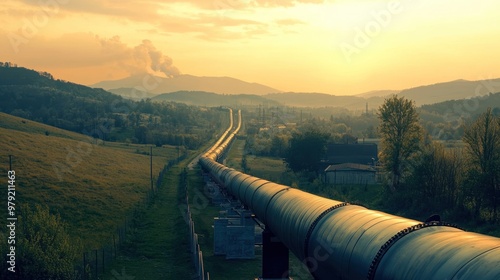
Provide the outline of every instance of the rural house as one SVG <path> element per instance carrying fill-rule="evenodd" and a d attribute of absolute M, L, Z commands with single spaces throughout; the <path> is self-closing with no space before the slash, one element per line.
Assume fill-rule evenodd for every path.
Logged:
<path fill-rule="evenodd" d="M 332 165 L 328 166 L 325 170 L 325 181 L 327 184 L 340 185 L 369 185 L 376 184 L 376 170 L 373 166 L 361 164 L 351 163 L 344 163 L 342 164 Z"/>
<path fill-rule="evenodd" d="M 378 151 L 376 144 L 371 143 L 369 144 L 332 144 L 328 145 L 327 152 L 324 162 L 326 167 L 324 176 L 326 184 L 340 185 L 367 185 L 376 184 L 376 170 L 375 166 L 378 159 L 377 155 Z"/>
<path fill-rule="evenodd" d="M 369 143 L 367 144 L 329 144 L 327 147 L 327 154 L 325 160 L 326 165 L 333 165 L 347 163 L 352 163 L 368 165 L 374 165 L 378 160 L 378 152 L 377 145 L 373 143 Z"/>

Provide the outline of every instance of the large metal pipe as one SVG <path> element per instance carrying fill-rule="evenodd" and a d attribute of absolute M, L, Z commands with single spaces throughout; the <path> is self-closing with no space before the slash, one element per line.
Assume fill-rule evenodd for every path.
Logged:
<path fill-rule="evenodd" d="M 321 197 L 239 172 L 214 161 L 229 147 L 241 125 L 241 114 L 239 110 L 238 127 L 232 132 L 225 133 L 226 139 L 219 139 L 218 144 L 200 158 L 200 165 L 221 185 L 232 195 L 253 211 L 257 218 L 301 260 L 307 264 L 312 275 L 318 279 L 500 279 L 500 238 L 464 231 L 445 223 L 437 222 L 425 223 L 372 210 L 363 207 Z"/>

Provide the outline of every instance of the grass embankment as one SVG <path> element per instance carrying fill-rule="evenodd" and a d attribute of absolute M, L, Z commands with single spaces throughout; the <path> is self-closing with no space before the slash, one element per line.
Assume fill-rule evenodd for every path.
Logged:
<path fill-rule="evenodd" d="M 233 142 L 225 160 L 225 165 L 228 167 L 233 168 L 237 170 L 241 170 L 241 164 L 243 156 L 245 143 L 245 140 L 239 139 L 235 139 Z"/>
<path fill-rule="evenodd" d="M 58 213 L 68 225 L 70 235 L 81 240 L 86 249 L 98 248 L 103 242 L 107 242 L 129 212 L 143 199 L 150 188 L 149 147 L 114 143 L 103 143 L 95 145 L 93 140 L 86 136 L 4 114 L 0 114 L 0 174 L 7 174 L 8 164 L 8 155 L 13 155 L 13 168 L 16 173 L 16 203 L 47 205 L 52 213 Z M 168 160 L 177 157 L 177 150 L 173 147 L 161 148 L 153 147 L 153 175 L 156 176 Z"/>
<path fill-rule="evenodd" d="M 135 216 L 133 225 L 123 249 L 102 279 L 114 279 L 118 276 L 139 279 L 192 279 L 196 277 L 193 262 L 190 256 L 189 245 L 188 225 L 184 219 L 183 213 L 185 209 L 185 186 L 181 184 L 180 176 L 186 166 L 196 157 L 196 153 L 192 153 L 188 158 L 175 165 L 166 173 L 163 181 L 152 203 L 144 208 Z M 189 171 L 188 179 L 191 186 L 202 181 L 199 168 L 196 164 L 197 171 Z M 217 212 L 201 211 L 212 221 Z M 203 232 L 211 232 L 212 224 L 202 224 Z M 205 150 L 212 144 L 207 142 L 198 152 Z M 192 199 L 201 198 L 189 193 Z M 203 234 L 200 234 L 200 240 L 206 240 Z M 194 217 L 199 213 L 192 209 Z M 205 271 L 211 271 L 205 267 Z"/>
<path fill-rule="evenodd" d="M 138 279 L 193 279 L 194 273 L 194 267 L 189 254 L 188 227 L 182 215 L 184 208 L 179 207 L 183 198 L 180 183 L 180 174 L 189 160 L 185 160 L 170 169 L 166 174 L 153 202 L 138 213 L 134 219 L 134 225 L 122 252 L 103 279 L 113 279 L 116 273 L 122 276 L 126 275 Z"/>

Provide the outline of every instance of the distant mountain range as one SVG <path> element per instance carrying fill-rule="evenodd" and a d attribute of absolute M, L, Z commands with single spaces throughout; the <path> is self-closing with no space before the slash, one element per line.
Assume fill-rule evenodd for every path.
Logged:
<path fill-rule="evenodd" d="M 228 77 L 199 77 L 188 75 L 181 75 L 174 78 L 161 78 L 145 74 L 114 81 L 106 81 L 95 84 L 94 87 L 102 88 L 128 99 L 142 99 L 163 100 L 203 106 L 261 105 L 277 106 L 282 105 L 296 107 L 335 107 L 358 111 L 365 110 L 367 105 L 369 110 L 378 108 L 388 95 L 395 94 L 414 100 L 417 106 L 432 104 L 452 100 L 467 99 L 500 92 L 500 79 L 495 79 L 475 81 L 459 80 L 416 87 L 399 91 L 395 90 L 381 90 L 367 92 L 352 96 L 338 96 L 322 93 L 309 93 L 283 92 L 261 84 L 251 83 Z M 111 98 L 104 90 L 94 90 L 81 85 L 56 80 L 48 73 L 35 71 L 20 67 L 1 67 L 0 85 L 36 85 L 44 89 L 51 88 L 63 88 L 69 91 L 84 92 L 89 95 L 98 98 Z M 140 92 L 140 88 L 149 90 L 144 92 Z"/>
<path fill-rule="evenodd" d="M 473 81 L 459 80 L 401 90 L 382 90 L 372 91 L 351 96 L 338 96 L 321 93 L 273 93 L 262 96 L 268 99 L 276 101 L 284 105 L 299 107 L 343 107 L 352 110 L 363 110 L 368 103 L 369 108 L 376 108 L 380 106 L 386 97 L 395 94 L 405 97 L 414 101 L 417 106 L 433 104 L 451 100 L 467 99 L 484 96 L 490 93 L 495 93 L 500 92 L 500 79 Z"/>
<path fill-rule="evenodd" d="M 280 92 L 282 91 L 257 83 L 251 83 L 228 77 L 201 77 L 190 75 L 181 75 L 171 78 L 164 78 L 144 73 L 119 80 L 107 81 L 103 81 L 90 86 L 104 89 L 122 95 L 125 93 L 134 97 L 139 89 L 146 89 L 147 93 L 158 94 L 182 91 L 197 91 L 212 92 L 222 94 L 247 94 L 262 95 L 272 93 Z"/>
<path fill-rule="evenodd" d="M 500 79 L 493 79 L 489 80 L 482 80 L 476 81 L 458 80 L 430 85 L 422 86 L 403 90 L 398 94 L 409 99 L 414 100 L 417 106 L 437 103 L 449 100 L 467 99 L 486 95 L 489 93 L 495 93 L 500 92 Z"/>
<path fill-rule="evenodd" d="M 283 105 L 294 107 L 340 107 L 352 110 L 364 110 L 367 104 L 372 108 L 375 106 L 377 107 L 384 102 L 384 97 L 374 97 L 366 98 L 355 96 L 339 96 L 321 93 L 297 93 L 291 92 L 289 93 L 277 93 L 265 95 L 263 96 L 264 98 L 278 102 Z"/>
<path fill-rule="evenodd" d="M 214 107 L 215 106 L 233 106 L 244 105 L 246 106 L 251 105 L 256 106 L 260 105 L 277 106 L 281 105 L 279 102 L 268 99 L 262 96 L 248 94 L 228 95 L 223 95 L 210 92 L 196 91 L 180 91 L 176 92 L 168 93 L 158 95 L 152 98 L 153 101 L 168 101 L 188 104 L 189 105 Z"/>
<path fill-rule="evenodd" d="M 148 98 L 155 100 L 165 100 L 185 103 L 193 105 L 205 105 L 210 106 L 239 104 L 244 105 L 259 104 L 278 104 L 296 107 L 341 107 L 351 110 L 364 110 L 368 104 L 369 109 L 378 108 L 387 96 L 395 94 L 414 100 L 417 106 L 442 102 L 450 100 L 465 99 L 485 95 L 491 92 L 500 92 L 500 79 L 474 81 L 458 80 L 400 90 L 376 90 L 358 94 L 353 96 L 339 96 L 323 93 L 285 92 L 260 84 L 247 82 L 228 77 L 200 77 L 189 75 L 182 75 L 172 78 L 155 77 L 148 74 L 142 74 L 119 80 L 111 81 L 103 81 L 91 86 L 101 88 L 126 98 L 138 100 Z M 149 90 L 140 92 L 140 88 Z"/>
<path fill-rule="evenodd" d="M 372 90 L 372 91 L 361 93 L 354 96 L 356 96 L 365 98 L 376 97 L 384 97 L 395 94 L 397 94 L 402 91 L 400 90 Z"/>

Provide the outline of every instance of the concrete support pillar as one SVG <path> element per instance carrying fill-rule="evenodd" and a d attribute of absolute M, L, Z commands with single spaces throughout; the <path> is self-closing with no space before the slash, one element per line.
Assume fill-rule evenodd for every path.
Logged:
<path fill-rule="evenodd" d="M 276 237 L 267 229 L 262 232 L 263 249 L 262 256 L 262 275 L 261 279 L 266 280 L 289 280 L 289 251 L 287 247 Z"/>

